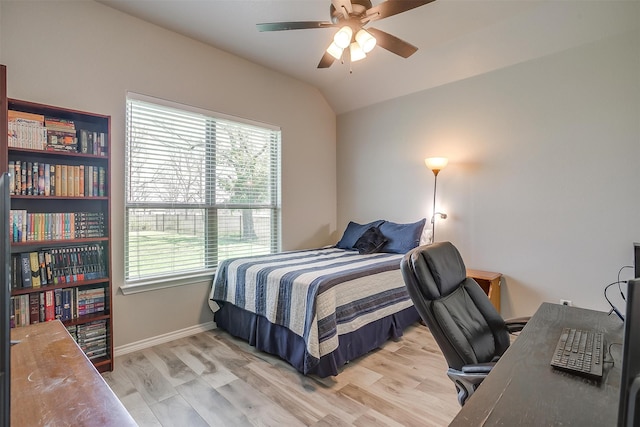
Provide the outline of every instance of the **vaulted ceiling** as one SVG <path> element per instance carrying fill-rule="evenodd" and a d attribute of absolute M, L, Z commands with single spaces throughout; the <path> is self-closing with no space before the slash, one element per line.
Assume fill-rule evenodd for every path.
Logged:
<path fill-rule="evenodd" d="M 418 47 L 416 54 L 404 59 L 377 46 L 364 60 L 352 64 L 336 62 L 328 69 L 318 69 L 317 65 L 336 32 L 336 28 L 328 28 L 267 32 L 258 32 L 256 23 L 288 21 L 330 21 L 330 0 L 97 0 L 105 5 L 197 40 L 313 85 L 319 89 L 337 114 L 346 112 L 400 96 L 431 88 L 575 47 L 637 27 L 639 17 L 626 15 L 620 5 L 625 2 L 609 0 L 592 1 L 574 0 L 438 0 L 409 11 L 377 21 L 371 25 L 396 36 Z M 374 7 L 382 1 L 372 0 Z"/>

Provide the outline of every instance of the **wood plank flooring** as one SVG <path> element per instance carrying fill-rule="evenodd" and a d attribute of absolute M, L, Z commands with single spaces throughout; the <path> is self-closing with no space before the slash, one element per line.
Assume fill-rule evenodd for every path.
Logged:
<path fill-rule="evenodd" d="M 446 376 L 447 365 L 437 345 L 426 327 L 417 324 L 406 330 L 402 339 L 387 342 L 384 346 L 346 365 L 337 376 L 327 378 L 305 377 L 279 358 L 261 352 L 220 330 L 213 330 L 115 358 L 115 370 L 102 375 L 141 427 L 154 426 L 368 426 L 447 426 L 459 410 L 453 383 Z"/>

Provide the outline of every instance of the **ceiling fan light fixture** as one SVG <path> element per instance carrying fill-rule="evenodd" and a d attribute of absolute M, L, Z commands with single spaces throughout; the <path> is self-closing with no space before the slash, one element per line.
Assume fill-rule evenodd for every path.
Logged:
<path fill-rule="evenodd" d="M 362 29 L 357 33 L 355 38 L 359 45 L 365 53 L 369 53 L 375 47 L 376 43 L 376 39 L 369 33 L 366 30 Z"/>
<path fill-rule="evenodd" d="M 343 26 L 334 36 L 334 43 L 339 47 L 343 49 L 349 46 L 351 42 L 353 31 L 349 26 Z"/>
<path fill-rule="evenodd" d="M 340 60 L 342 56 L 344 48 L 339 47 L 334 41 L 328 48 L 326 52 L 333 56 L 336 60 Z"/>
<path fill-rule="evenodd" d="M 351 61 L 353 62 L 358 61 L 365 58 L 366 54 L 357 42 L 351 43 L 350 50 Z"/>

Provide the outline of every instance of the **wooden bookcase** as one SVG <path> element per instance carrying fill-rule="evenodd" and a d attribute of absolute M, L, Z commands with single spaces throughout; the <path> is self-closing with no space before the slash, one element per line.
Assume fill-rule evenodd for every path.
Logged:
<path fill-rule="evenodd" d="M 28 192 L 15 190 L 11 197 L 11 211 L 26 211 L 27 215 L 20 214 L 31 226 L 25 236 L 12 236 L 11 248 L 12 260 L 12 279 L 21 254 L 43 254 L 45 260 L 44 275 L 50 274 L 48 285 L 39 287 L 23 287 L 23 281 L 12 283 L 12 298 L 23 302 L 22 310 L 27 299 L 31 299 L 31 309 L 27 306 L 26 323 L 35 323 L 35 315 L 39 321 L 50 320 L 42 306 L 42 301 L 53 297 L 54 318 L 59 318 L 68 329 L 100 372 L 113 370 L 113 331 L 112 312 L 110 186 L 110 116 L 103 115 L 6 98 L 3 90 L 1 131 L 5 137 L 0 139 L 0 155 L 2 171 L 16 172 L 16 163 L 46 165 L 53 174 L 58 166 L 74 171 L 75 189 L 66 191 L 66 195 L 51 193 L 50 181 L 46 182 L 47 191 L 42 195 L 42 187 Z M 6 135 L 11 130 L 7 122 L 12 120 L 8 111 L 31 113 L 74 123 L 79 141 L 82 130 L 101 137 L 103 148 L 92 149 L 100 142 L 84 152 L 76 150 L 60 151 L 38 148 L 16 147 Z M 90 186 L 86 180 L 91 173 L 98 180 L 96 186 Z M 34 313 L 36 298 L 39 300 L 38 313 Z M 101 344 L 103 332 L 106 339 L 105 346 Z M 59 178 L 56 186 L 62 185 Z M 52 281 L 51 276 L 60 278 Z"/>

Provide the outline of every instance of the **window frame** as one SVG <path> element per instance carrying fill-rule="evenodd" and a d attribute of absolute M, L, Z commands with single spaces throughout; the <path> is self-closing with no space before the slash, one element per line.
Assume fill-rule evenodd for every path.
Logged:
<path fill-rule="evenodd" d="M 128 106 L 130 101 L 139 101 L 186 112 L 201 115 L 213 120 L 223 120 L 273 131 L 277 136 L 275 151 L 276 158 L 270 162 L 270 168 L 275 168 L 275 197 L 272 203 L 262 205 L 256 204 L 218 203 L 214 200 L 205 203 L 206 207 L 189 204 L 172 204 L 171 209 L 204 209 L 205 217 L 217 217 L 216 212 L 222 209 L 246 208 L 255 209 L 270 209 L 273 213 L 270 222 L 270 228 L 272 235 L 270 241 L 270 253 L 280 252 L 281 248 L 281 237 L 282 233 L 281 224 L 282 211 L 281 202 L 281 164 L 282 160 L 281 151 L 281 127 L 195 107 L 132 92 L 127 92 L 126 100 L 127 108 L 125 115 L 125 173 L 124 220 L 123 285 L 119 287 L 125 295 L 178 286 L 207 282 L 211 283 L 221 258 L 217 259 L 214 266 L 200 270 L 174 273 L 170 276 L 158 276 L 127 279 L 127 254 L 129 250 L 129 209 L 144 208 L 167 208 L 166 204 L 155 202 L 149 202 L 129 201 L 127 186 L 131 178 L 127 169 L 130 143 L 128 131 L 129 121 Z M 210 238 L 205 238 L 205 246 L 217 238 L 217 234 Z M 205 222 L 205 229 L 211 229 L 213 221 L 209 220 Z M 206 186 L 215 185 L 215 181 L 208 180 Z M 206 168 L 215 167 L 213 163 L 206 163 Z M 213 146 L 207 145 L 205 150 L 210 150 Z"/>

